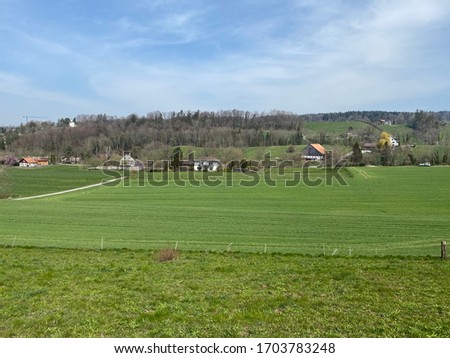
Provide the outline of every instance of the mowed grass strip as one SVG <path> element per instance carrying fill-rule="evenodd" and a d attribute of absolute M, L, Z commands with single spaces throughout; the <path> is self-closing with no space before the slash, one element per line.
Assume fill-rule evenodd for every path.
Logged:
<path fill-rule="evenodd" d="M 0 248 L 0 337 L 448 337 L 450 333 L 450 314 L 448 303 L 448 289 L 445 279 L 450 273 L 450 262 L 431 258 L 365 258 L 309 257 L 298 255 L 181 252 L 175 261 L 158 263 L 156 252 L 136 250 L 108 250 L 104 251 L 57 249 L 21 248 Z"/>

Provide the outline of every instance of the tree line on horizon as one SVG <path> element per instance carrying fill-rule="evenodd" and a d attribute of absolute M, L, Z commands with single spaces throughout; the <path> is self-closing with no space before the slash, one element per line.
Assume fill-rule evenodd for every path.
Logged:
<path fill-rule="evenodd" d="M 364 121 L 370 123 L 376 123 L 383 119 L 394 124 L 405 124 L 413 130 L 417 138 L 428 144 L 432 144 L 438 140 L 440 127 L 450 120 L 450 111 L 436 112 L 405 112 L 359 111 L 335 113 L 298 115 L 290 112 L 274 110 L 268 113 L 264 113 L 235 110 L 225 110 L 213 112 L 204 111 L 152 112 L 144 116 L 133 114 L 124 117 L 110 116 L 105 114 L 93 115 L 80 115 L 72 119 L 62 118 L 55 123 L 47 121 L 29 121 L 16 127 L 0 127 L 0 151 L 20 155 L 37 155 L 52 156 L 56 158 L 76 156 L 82 159 L 97 158 L 107 159 L 113 155 L 119 155 L 125 150 L 131 151 L 136 158 L 159 157 L 163 158 L 171 153 L 171 148 L 178 146 L 189 146 L 205 148 L 234 148 L 284 146 L 306 144 L 304 133 L 306 122 L 325 122 Z M 316 139 L 321 142 L 321 136 Z"/>

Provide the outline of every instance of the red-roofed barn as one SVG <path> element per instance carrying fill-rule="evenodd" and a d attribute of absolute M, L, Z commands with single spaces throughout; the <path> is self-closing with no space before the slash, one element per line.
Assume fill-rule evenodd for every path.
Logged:
<path fill-rule="evenodd" d="M 325 156 L 326 152 L 326 149 L 320 144 L 310 144 L 303 150 L 302 155 L 302 157 L 307 160 L 323 160 Z"/>

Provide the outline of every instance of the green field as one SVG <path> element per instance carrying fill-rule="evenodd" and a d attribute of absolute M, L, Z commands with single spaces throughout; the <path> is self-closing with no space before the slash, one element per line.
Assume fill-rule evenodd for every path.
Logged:
<path fill-rule="evenodd" d="M 440 241 L 447 239 L 450 231 L 450 167 L 417 168 L 413 167 L 345 169 L 341 174 L 347 185 L 341 185 L 334 179 L 331 186 L 323 182 L 314 187 L 306 185 L 304 181 L 293 187 L 286 187 L 286 178 L 292 177 L 292 173 L 284 177 L 277 176 L 274 188 L 262 180 L 255 186 L 255 177 L 234 173 L 232 180 L 227 182 L 222 175 L 215 179 L 223 181 L 216 186 L 201 185 L 197 187 L 183 181 L 175 182 L 171 177 L 164 186 L 150 185 L 145 177 L 140 187 L 135 179 L 127 185 L 104 187 L 53 197 L 24 201 L 0 200 L 0 246 L 47 246 L 94 249 L 105 248 L 155 249 L 168 246 L 191 251 L 212 251 L 279 252 L 317 255 L 366 256 L 399 255 L 440 256 Z M 324 180 L 324 171 L 318 170 L 309 175 L 309 181 Z"/>
<path fill-rule="evenodd" d="M 182 252 L 177 261 L 157 263 L 152 252 L 141 250 L 84 250 L 17 248 L 0 248 L 0 337 L 309 337 L 448 337 L 450 333 L 450 312 L 448 308 L 448 287 L 446 279 L 450 273 L 449 262 L 431 258 L 367 258 L 309 257 L 298 255 Z"/>
<path fill-rule="evenodd" d="M 28 168 L 13 167 L 5 169 L 7 179 L 10 184 L 8 188 L 10 197 L 24 197 L 61 191 L 78 187 L 86 186 L 92 184 L 101 182 L 103 178 L 105 178 L 104 174 L 99 171 L 92 170 L 92 171 L 87 170 L 80 166 L 59 166 L 55 166 Z"/>
<path fill-rule="evenodd" d="M 261 173 L 250 176 L 235 172 L 230 179 L 223 174 L 205 177 L 200 172 L 194 179 L 203 181 L 187 183 L 187 172 L 175 179 L 172 172 L 166 183 L 160 172 L 150 181 L 147 172 L 141 182 L 136 177 L 114 186 L 106 186 L 45 198 L 19 201 L 10 199 L 0 200 L 0 337 L 448 337 L 450 333 L 447 278 L 450 273 L 450 263 L 439 258 L 441 240 L 447 240 L 450 229 L 450 167 L 346 168 L 334 174 L 318 169 L 302 173 L 301 182 L 291 186 L 294 171 L 272 176 L 273 184 Z M 16 195 L 32 195 L 89 184 L 105 177 L 101 172 L 94 172 L 97 178 L 76 177 L 79 173 L 91 176 L 91 172 L 56 167 L 14 172 Z M 179 248 L 179 258 L 169 262 L 157 261 L 159 249 Z M 63 186 L 52 184 L 52 178 L 65 178 L 73 170 Z"/>
<path fill-rule="evenodd" d="M 369 124 L 358 121 L 340 121 L 334 122 L 322 121 L 324 122 L 318 121 L 313 121 L 311 122 L 305 122 L 304 125 L 307 134 L 317 135 L 319 132 L 324 131 L 328 133 L 340 134 L 345 133 L 351 128 L 351 130 L 357 130 L 367 128 Z"/>

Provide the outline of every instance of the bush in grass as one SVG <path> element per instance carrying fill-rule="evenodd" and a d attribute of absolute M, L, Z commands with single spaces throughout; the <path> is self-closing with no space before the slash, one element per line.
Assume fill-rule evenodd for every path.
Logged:
<path fill-rule="evenodd" d="M 163 249 L 161 249 L 161 250 L 157 252 L 155 257 L 157 262 L 167 262 L 176 260 L 179 256 L 179 254 L 178 250 L 167 248 Z"/>

